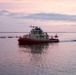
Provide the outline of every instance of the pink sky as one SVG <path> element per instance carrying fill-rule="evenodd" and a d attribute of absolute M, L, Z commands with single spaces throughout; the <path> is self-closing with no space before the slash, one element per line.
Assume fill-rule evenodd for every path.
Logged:
<path fill-rule="evenodd" d="M 76 14 L 76 0 L 6 0 L 8 1 L 4 0 L 0 0 L 0 10 L 4 10 L 2 9 L 6 10 L 5 9 L 10 11 L 19 12 L 32 13 L 37 13 L 42 12 L 45 13 L 43 12 L 48 13 L 55 13 L 68 14 L 74 14 L 72 15 Z"/>
<path fill-rule="evenodd" d="M 68 19 L 66 20 L 41 20 L 37 19 L 39 20 L 31 19 L 25 19 L 21 18 L 23 19 L 20 18 L 16 19 L 18 18 L 13 18 L 9 16 L 5 15 L 7 14 L 9 14 L 7 13 L 2 12 L 4 13 L 3 16 L 1 12 L 0 13 L 0 28 L 3 30 L 7 29 L 6 30 L 9 28 L 5 28 L 6 26 L 6 24 L 10 27 L 12 28 L 10 25 L 14 26 L 19 27 L 18 25 L 26 26 L 26 25 L 28 26 L 32 24 L 33 25 L 45 26 L 45 27 L 49 26 L 48 27 L 53 25 L 57 25 L 59 27 L 58 25 L 63 25 L 61 26 L 65 25 L 63 26 L 68 25 L 76 25 L 76 22 L 75 23 L 74 19 L 76 20 L 76 0 L 6 0 L 8 1 L 4 0 L 0 0 L 0 11 L 2 11 L 4 10 L 9 12 L 10 13 L 14 13 L 16 17 L 19 13 L 19 15 L 25 14 L 23 15 L 30 14 L 42 13 L 45 14 L 43 13 L 48 14 L 53 14 L 51 13 L 56 14 L 61 14 L 59 15 L 64 14 L 65 16 L 69 15 L 70 16 L 71 14 L 71 19 L 72 17 L 73 21 L 68 21 Z M 74 26 L 74 31 L 76 30 Z M 10 23 L 14 22 L 13 23 L 13 24 Z M 10 31 L 11 29 L 9 27 Z M 55 17 L 56 18 L 59 16 Z M 37 18 L 37 15 L 36 16 Z M 73 15 L 75 16 L 72 16 Z M 72 29 L 73 31 L 73 28 Z"/>

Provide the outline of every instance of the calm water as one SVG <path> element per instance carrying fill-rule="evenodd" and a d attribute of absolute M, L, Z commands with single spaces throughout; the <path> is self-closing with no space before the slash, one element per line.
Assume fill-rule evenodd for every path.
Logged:
<path fill-rule="evenodd" d="M 16 40 L 19 38 L 0 38 L 0 75 L 76 75 L 76 33 L 58 33 L 60 41 L 59 43 L 52 43 L 46 44 L 30 45 L 18 45 L 18 41 Z M 12 35 L 24 35 L 22 34 L 16 34 L 10 33 L 11 36 Z M 10 35 L 8 34 L 6 34 L 0 33 L 1 37 L 3 35 Z M 49 33 L 50 35 L 54 33 Z"/>

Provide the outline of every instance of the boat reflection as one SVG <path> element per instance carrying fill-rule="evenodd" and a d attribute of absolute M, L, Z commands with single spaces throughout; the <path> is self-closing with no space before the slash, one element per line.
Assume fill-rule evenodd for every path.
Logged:
<path fill-rule="evenodd" d="M 30 49 L 31 53 L 34 54 L 40 54 L 46 50 L 48 49 L 49 43 L 42 43 L 38 44 L 28 45 L 19 45 L 20 48 L 23 48 Z"/>

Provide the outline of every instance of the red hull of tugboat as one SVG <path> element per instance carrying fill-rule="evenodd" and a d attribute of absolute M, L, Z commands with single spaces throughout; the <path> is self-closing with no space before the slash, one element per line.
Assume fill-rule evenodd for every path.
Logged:
<path fill-rule="evenodd" d="M 21 44 L 33 44 L 46 43 L 50 43 L 55 42 L 59 42 L 59 40 L 58 39 L 54 39 L 44 40 L 33 40 L 29 38 L 19 38 L 18 40 L 20 45 Z"/>

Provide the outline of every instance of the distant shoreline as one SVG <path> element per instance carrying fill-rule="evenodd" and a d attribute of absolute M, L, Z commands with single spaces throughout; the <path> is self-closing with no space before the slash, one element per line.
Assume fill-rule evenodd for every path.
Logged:
<path fill-rule="evenodd" d="M 30 33 L 28 32 L 0 32 L 1 33 Z M 46 32 L 49 33 L 76 33 L 76 32 Z"/>

